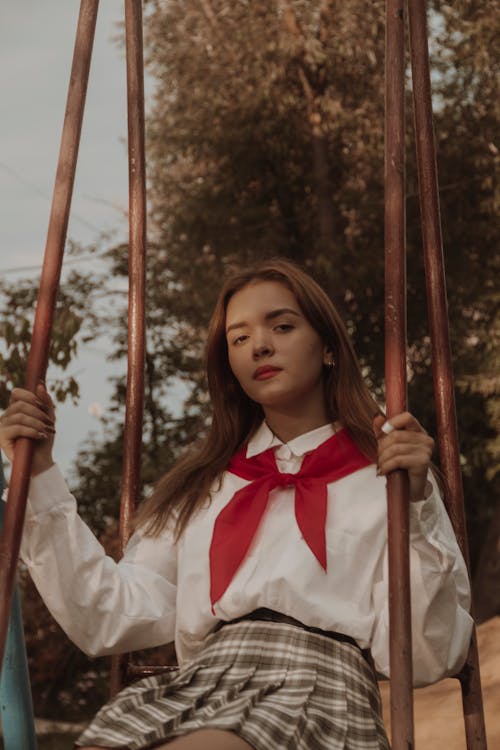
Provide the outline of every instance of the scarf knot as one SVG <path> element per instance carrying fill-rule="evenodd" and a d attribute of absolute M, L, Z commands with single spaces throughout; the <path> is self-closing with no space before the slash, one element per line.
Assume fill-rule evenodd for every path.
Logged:
<path fill-rule="evenodd" d="M 246 457 L 247 445 L 234 456 L 226 470 L 250 482 L 237 491 L 216 518 L 209 552 L 211 583 L 210 596 L 212 607 L 222 597 L 244 559 L 254 538 L 267 507 L 270 492 L 277 487 L 294 487 L 294 509 L 296 521 L 306 543 L 323 570 L 327 570 L 326 541 L 326 522 L 328 499 L 328 484 L 370 464 L 371 460 L 362 454 L 346 430 L 342 429 L 304 457 L 300 470 L 296 473 L 282 473 L 277 469 L 273 448 L 250 458 Z"/>
<path fill-rule="evenodd" d="M 295 486 L 298 481 L 300 481 L 300 477 L 296 474 L 288 473 L 277 472 L 277 476 L 273 476 L 273 482 L 272 482 L 275 487 L 288 487 Z"/>

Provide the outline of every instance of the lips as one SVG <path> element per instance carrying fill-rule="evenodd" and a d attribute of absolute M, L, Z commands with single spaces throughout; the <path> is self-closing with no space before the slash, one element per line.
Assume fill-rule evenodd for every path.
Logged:
<path fill-rule="evenodd" d="M 271 378 L 280 372 L 281 372 L 281 368 L 279 368 L 268 366 L 264 366 L 256 369 L 253 375 L 253 379 L 258 380 L 265 380 Z"/>

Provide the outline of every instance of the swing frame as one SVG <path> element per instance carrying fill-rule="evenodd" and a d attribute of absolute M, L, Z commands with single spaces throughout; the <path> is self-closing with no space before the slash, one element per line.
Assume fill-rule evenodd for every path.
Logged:
<path fill-rule="evenodd" d="M 470 571 L 460 467 L 449 332 L 432 109 L 425 0 L 407 0 L 421 219 L 438 428 L 438 441 L 443 473 L 451 490 L 447 508 L 457 539 Z M 146 212 L 142 8 L 142 0 L 125 0 L 129 153 L 129 348 L 120 522 L 120 541 L 122 553 L 130 534 L 131 521 L 138 493 L 144 395 Z M 385 237 L 386 276 L 385 315 L 385 351 L 387 418 L 406 409 L 406 284 L 405 237 L 404 120 L 405 0 L 386 0 Z M 25 385 L 32 392 L 45 377 L 52 326 L 65 244 L 99 0 L 81 0 L 69 89 Z M 394 471 L 388 478 L 388 520 L 392 745 L 395 750 L 413 750 L 414 744 L 412 685 L 409 556 L 408 483 L 406 471 Z M 0 664 L 4 657 L 33 453 L 33 441 L 21 437 L 16 444 L 0 548 Z M 487 750 L 476 639 L 474 632 L 465 666 L 457 676 L 461 685 L 467 750 Z M 127 666 L 128 658 L 117 657 L 112 669 L 112 691 L 118 690 L 126 671 L 150 674 L 165 668 Z"/>

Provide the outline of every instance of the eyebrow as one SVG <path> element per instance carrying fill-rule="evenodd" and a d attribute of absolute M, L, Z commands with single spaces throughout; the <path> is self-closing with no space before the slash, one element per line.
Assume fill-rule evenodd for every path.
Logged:
<path fill-rule="evenodd" d="M 266 321 L 272 320 L 286 313 L 301 317 L 300 313 L 292 309 L 288 308 L 278 308 L 280 309 L 273 310 L 269 312 L 264 316 Z M 249 325 L 246 321 L 241 321 L 243 322 L 234 323 L 229 326 L 226 330 L 226 334 L 235 329 L 244 327 Z"/>

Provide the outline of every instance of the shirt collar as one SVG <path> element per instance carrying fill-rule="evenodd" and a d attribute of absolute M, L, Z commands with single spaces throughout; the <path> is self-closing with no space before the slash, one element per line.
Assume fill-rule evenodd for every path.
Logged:
<path fill-rule="evenodd" d="M 319 446 L 340 429 L 339 423 L 331 424 L 329 423 L 297 437 L 286 443 L 292 454 L 297 457 L 301 457 Z M 285 445 L 271 430 L 264 420 L 248 443 L 246 457 L 250 458 L 272 448 Z"/>

